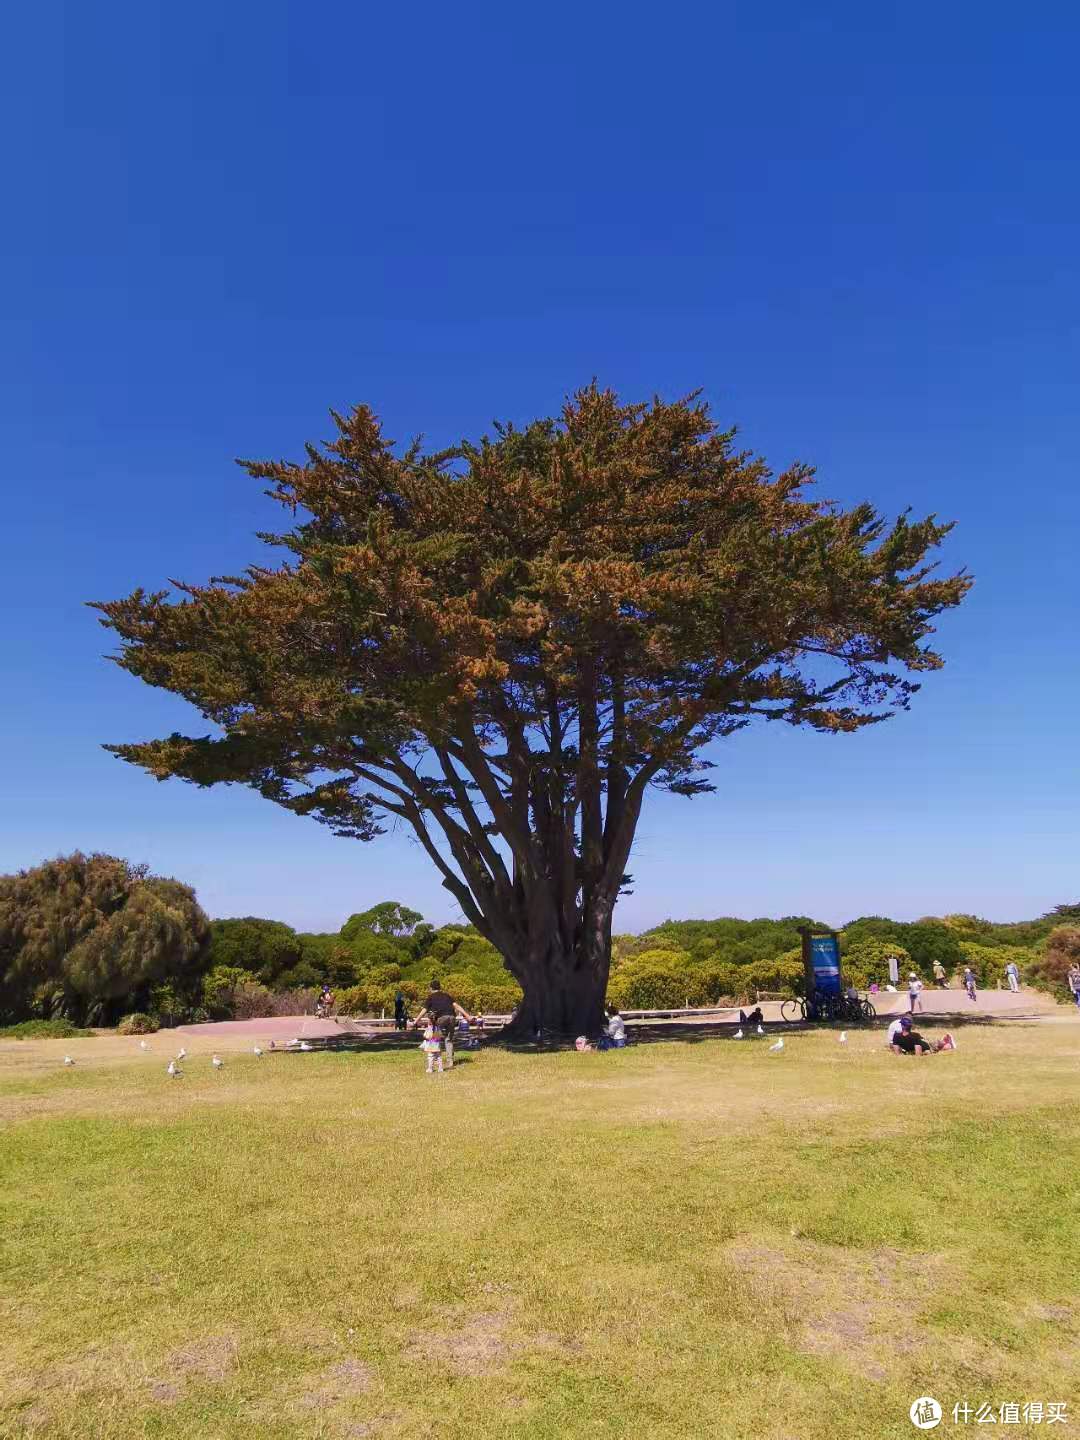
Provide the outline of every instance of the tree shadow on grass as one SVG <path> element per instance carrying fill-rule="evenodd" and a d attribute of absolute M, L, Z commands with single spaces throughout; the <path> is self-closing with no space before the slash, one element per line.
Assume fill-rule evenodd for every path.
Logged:
<path fill-rule="evenodd" d="M 738 1020 L 722 1021 L 663 1023 L 631 1022 L 627 1027 L 629 1049 L 642 1045 L 673 1043 L 693 1045 L 711 1041 L 732 1040 L 740 1027 Z M 371 1033 L 345 1031 L 338 1035 L 308 1042 L 312 1051 L 366 1053 L 413 1051 L 419 1047 L 418 1032 L 394 1031 Z M 572 1037 L 547 1036 L 537 1041 L 508 1036 L 504 1039 L 497 1030 L 481 1035 L 479 1050 L 455 1048 L 455 1066 L 469 1062 L 486 1049 L 494 1047 L 511 1054 L 524 1056 L 559 1053 L 572 1050 L 576 1047 Z M 863 1033 L 883 1032 L 897 1016 L 879 1016 L 873 1022 L 858 1024 L 840 1022 L 766 1021 L 764 1037 L 752 1033 L 743 1038 L 750 1044 L 817 1031 Z M 917 1014 L 914 1023 L 929 1030 L 942 1030 L 1016 1023 L 1030 1017 L 1012 1016 L 1005 1023 L 1001 1017 L 984 1014 L 943 1015 Z M 292 1050 L 275 1053 L 310 1053 Z"/>

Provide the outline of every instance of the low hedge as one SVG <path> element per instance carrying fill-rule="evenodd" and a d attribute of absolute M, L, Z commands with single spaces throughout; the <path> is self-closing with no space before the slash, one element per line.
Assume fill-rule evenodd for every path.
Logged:
<path fill-rule="evenodd" d="M 0 1038 L 11 1039 L 28 1039 L 51 1038 L 66 1039 L 92 1036 L 93 1031 L 79 1028 L 66 1019 L 32 1019 L 0 1028 Z"/>

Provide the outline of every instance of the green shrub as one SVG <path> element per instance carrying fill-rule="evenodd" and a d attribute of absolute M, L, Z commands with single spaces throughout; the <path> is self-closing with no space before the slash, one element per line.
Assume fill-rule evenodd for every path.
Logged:
<path fill-rule="evenodd" d="M 268 1017 L 275 1013 L 275 997 L 268 987 L 256 981 L 247 980 L 236 985 L 231 992 L 231 1009 L 233 1017 L 238 1020 Z"/>
<path fill-rule="evenodd" d="M 350 1016 L 366 1015 L 368 1011 L 368 995 L 367 988 L 361 984 L 340 990 L 336 996 L 336 1011 L 339 1015 Z"/>
<path fill-rule="evenodd" d="M 402 973 L 402 967 L 398 964 L 388 963 L 374 965 L 365 975 L 365 981 L 370 985 L 387 986 L 392 985 L 396 986 L 401 979 Z"/>
<path fill-rule="evenodd" d="M 134 1012 L 121 1018 L 117 1028 L 117 1033 L 124 1036 L 149 1034 L 157 1031 L 158 1025 L 151 1016 L 140 1012 Z"/>
<path fill-rule="evenodd" d="M 859 989 L 867 989 L 872 981 L 876 981 L 882 986 L 889 983 L 889 957 L 896 957 L 901 978 L 907 975 L 913 967 L 911 956 L 907 949 L 898 943 L 885 940 L 865 939 L 848 945 L 842 935 L 842 973 L 845 984 L 854 986 Z"/>
<path fill-rule="evenodd" d="M 698 982 L 702 998 L 699 1003 L 710 1006 L 725 1003 L 737 1004 L 750 998 L 748 972 L 749 967 L 734 965 L 707 965 L 699 971 Z"/>
<path fill-rule="evenodd" d="M 189 1001 L 178 995 L 171 984 L 164 984 L 151 990 L 149 998 L 150 1013 L 158 1020 L 159 1025 L 174 1026 L 184 1023 L 189 1020 L 192 1009 Z"/>
<path fill-rule="evenodd" d="M 1073 925 L 1063 925 L 1053 929 L 1047 937 L 1042 955 L 1029 952 L 1029 967 L 1027 978 L 1036 987 L 1049 993 L 1059 1000 L 1072 1001 L 1072 995 L 1066 977 L 1071 964 L 1080 963 L 1080 927 Z"/>
<path fill-rule="evenodd" d="M 1006 988 L 1005 966 L 1011 961 L 1018 963 L 1022 976 L 1034 958 L 1032 952 L 1011 946 L 987 946 L 962 939 L 960 943 L 965 962 L 975 972 L 979 986 L 983 988 Z"/>
<path fill-rule="evenodd" d="M 693 967 L 686 952 L 652 949 L 623 960 L 608 982 L 608 1001 L 622 1009 L 666 1009 L 706 1003 L 702 970 Z"/>
<path fill-rule="evenodd" d="M 232 992 L 237 985 L 255 981 L 255 977 L 252 973 L 235 966 L 220 965 L 214 967 L 204 978 L 202 984 L 202 997 L 203 1005 L 214 1018 L 221 1019 L 232 1018 Z"/>
<path fill-rule="evenodd" d="M 784 994 L 801 994 L 805 985 L 805 976 L 801 949 L 789 951 L 771 960 L 761 960 L 744 968 L 746 985 L 753 991 Z M 747 998 L 752 998 L 748 993 Z"/>
<path fill-rule="evenodd" d="M 467 1010 L 472 1013 L 491 1013 L 508 1014 L 522 1001 L 523 993 L 520 988 L 508 975 L 502 983 L 493 983 L 470 972 L 449 973 L 442 982 L 447 993 Z"/>
<path fill-rule="evenodd" d="M 324 977 L 322 972 L 310 963 L 303 961 L 277 977 L 276 987 L 278 990 L 305 989 L 321 986 Z"/>
<path fill-rule="evenodd" d="M 91 1036 L 93 1031 L 78 1028 L 66 1019 L 32 1019 L 0 1028 L 0 1038 L 11 1039 L 34 1039 L 53 1038 L 64 1039 Z"/>

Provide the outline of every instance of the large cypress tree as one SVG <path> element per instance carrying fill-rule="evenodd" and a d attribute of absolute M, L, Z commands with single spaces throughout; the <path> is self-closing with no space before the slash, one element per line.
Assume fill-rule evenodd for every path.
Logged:
<path fill-rule="evenodd" d="M 844 510 L 808 493 L 813 471 L 802 463 L 775 475 L 761 459 L 738 451 L 698 399 L 625 405 L 594 385 L 572 397 L 559 415 L 433 454 L 416 443 L 398 454 L 366 406 L 334 418 L 338 434 L 323 448 L 308 446 L 305 462 L 241 462 L 295 520 L 286 532 L 262 537 L 285 552 L 280 566 L 98 605 L 122 640 L 118 662 L 131 673 L 188 699 L 214 727 L 211 734 L 107 747 L 159 778 L 246 783 L 293 812 L 318 818 L 342 835 L 370 841 L 391 817 L 409 825 L 468 920 L 497 947 L 525 992 L 520 1024 L 577 1032 L 599 1024 L 608 973 L 612 916 L 647 790 L 658 786 L 689 797 L 710 789 L 704 747 L 758 720 L 808 726 L 827 734 L 849 733 L 907 707 L 919 674 L 943 663 L 926 642 L 935 616 L 962 600 L 969 579 L 936 577 L 926 560 L 950 527 L 933 519 L 885 522 L 868 503 Z"/>

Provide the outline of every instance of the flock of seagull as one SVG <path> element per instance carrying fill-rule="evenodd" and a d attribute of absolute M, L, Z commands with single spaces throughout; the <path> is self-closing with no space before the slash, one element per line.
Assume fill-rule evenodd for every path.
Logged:
<path fill-rule="evenodd" d="M 180 1078 L 184 1073 L 180 1065 L 189 1057 L 185 1047 L 181 1047 L 177 1054 L 169 1060 L 165 1073 L 171 1079 Z M 286 1050 L 312 1051 L 313 1047 L 306 1041 L 294 1037 L 282 1048 Z M 215 1052 L 210 1061 L 215 1073 L 220 1073 L 224 1067 L 225 1061 Z M 261 1059 L 265 1051 L 256 1043 L 251 1052 L 256 1059 Z M 74 1067 L 76 1063 L 75 1059 L 69 1055 L 64 1055 L 63 1062 L 64 1067 Z M 140 1040 L 139 1047 L 141 1051 L 150 1052 L 152 1048 L 145 1040 Z M 272 1051 L 277 1048 L 275 1041 L 271 1040 L 268 1047 Z"/>
<path fill-rule="evenodd" d="M 785 1047 L 784 1039 L 781 1036 L 776 1042 L 769 1047 L 769 1053 L 778 1053 L 783 1051 Z M 736 1041 L 745 1038 L 744 1030 L 740 1027 L 733 1037 Z M 846 1044 L 848 1039 L 846 1031 L 840 1033 L 839 1038 L 839 1044 Z M 760 1036 L 764 1036 L 766 1032 L 761 1024 L 757 1024 L 756 1033 Z"/>
<path fill-rule="evenodd" d="M 182 1046 L 176 1056 L 170 1059 L 165 1072 L 169 1078 L 180 1078 L 184 1073 L 180 1066 L 187 1057 L 187 1050 Z M 281 1048 L 288 1050 L 310 1051 L 314 1048 L 306 1041 L 294 1038 Z M 220 1073 L 226 1063 L 214 1052 L 211 1063 L 215 1073 Z M 784 1051 L 785 1043 L 782 1037 L 769 1047 L 769 1053 L 778 1053 Z M 264 1053 L 263 1049 L 257 1043 L 253 1048 L 252 1053 L 256 1059 L 261 1059 Z M 77 1063 L 71 1056 L 65 1055 L 63 1061 L 64 1067 L 73 1067 Z M 139 1048 L 147 1053 L 152 1047 L 144 1040 L 139 1041 Z M 746 1038 L 741 1026 L 733 1037 L 736 1041 Z M 756 1028 L 756 1034 L 763 1037 L 766 1033 L 762 1025 L 758 1024 Z M 839 1044 L 847 1044 L 846 1030 L 839 1035 Z M 272 1039 L 269 1044 L 269 1050 L 278 1048 Z"/>

